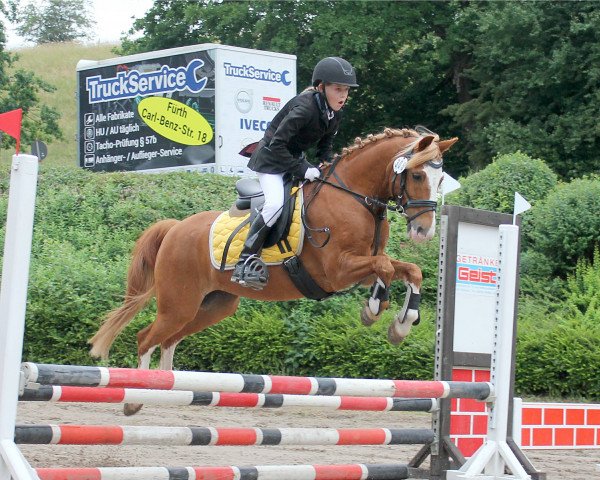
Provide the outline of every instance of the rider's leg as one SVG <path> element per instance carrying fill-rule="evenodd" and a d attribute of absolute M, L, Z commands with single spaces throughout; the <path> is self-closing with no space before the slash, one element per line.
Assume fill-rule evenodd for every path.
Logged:
<path fill-rule="evenodd" d="M 265 223 L 269 228 L 273 226 L 281 214 L 284 201 L 284 189 L 283 174 L 273 174 L 257 173 L 258 178 L 265 198 L 262 214 Z"/>
<path fill-rule="evenodd" d="M 235 267 L 231 280 L 242 285 L 246 285 L 245 273 L 247 265 L 248 259 L 253 256 L 259 256 L 265 241 L 271 228 L 281 213 L 284 197 L 283 174 L 267 174 L 259 173 L 258 177 L 265 197 L 265 201 L 262 212 L 257 215 L 251 225 L 238 262 Z"/>

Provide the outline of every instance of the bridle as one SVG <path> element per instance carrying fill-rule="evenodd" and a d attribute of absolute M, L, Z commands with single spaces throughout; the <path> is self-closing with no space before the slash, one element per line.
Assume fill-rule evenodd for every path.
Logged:
<path fill-rule="evenodd" d="M 436 211 L 437 207 L 437 201 L 429 200 L 412 200 L 406 190 L 406 185 L 408 170 L 404 169 L 399 173 L 395 167 L 392 179 L 391 193 L 396 204 L 393 209 L 406 218 L 408 224 L 420 216 L 431 211 Z M 441 158 L 439 162 L 430 161 L 423 163 L 435 169 L 439 169 L 443 167 L 443 161 Z M 407 156 L 399 157 L 396 161 L 403 159 L 404 164 L 408 163 L 413 154 L 411 151 Z M 422 208 L 418 212 L 409 217 L 406 211 L 411 208 Z M 399 190 L 397 195 L 394 194 L 399 180 Z M 406 197 L 406 201 L 402 203 L 403 197 Z"/>
<path fill-rule="evenodd" d="M 415 200 L 411 199 L 406 189 L 408 170 L 404 168 L 397 168 L 398 163 L 402 163 L 405 167 L 414 154 L 412 151 L 395 159 L 394 174 L 392 177 L 390 190 L 393 195 L 387 199 L 381 199 L 359 193 L 348 188 L 335 172 L 335 167 L 337 162 L 332 163 L 331 167 L 324 179 L 319 178 L 315 179 L 322 184 L 326 184 L 336 189 L 344 191 L 353 196 L 364 206 L 369 210 L 375 207 L 397 212 L 406 218 L 408 223 L 423 214 L 437 210 L 437 201 L 429 200 Z M 439 169 L 443 167 L 443 159 L 438 162 L 431 160 L 423 163 L 435 169 Z M 406 213 L 407 210 L 412 208 L 422 208 L 418 212 L 411 216 Z M 328 180 L 331 175 L 338 183 L 333 183 Z M 403 197 L 407 198 L 403 204 Z"/>
<path fill-rule="evenodd" d="M 426 213 L 437 210 L 437 201 L 429 200 L 415 200 L 411 199 L 406 189 L 408 171 L 405 167 L 414 154 L 412 150 L 396 158 L 394 162 L 394 174 L 391 180 L 391 198 L 381 199 L 359 193 L 349 188 L 334 171 L 341 157 L 336 157 L 332 163 L 325 177 L 316 179 L 319 184 L 310 199 L 303 207 L 302 221 L 305 228 L 308 240 L 317 248 L 322 248 L 330 241 L 330 227 L 318 228 L 310 227 L 304 219 L 309 206 L 323 185 L 327 185 L 350 194 L 376 218 L 376 231 L 378 231 L 380 222 L 386 218 L 386 211 L 394 211 L 406 218 L 408 226 L 415 219 Z M 312 232 L 324 233 L 327 238 L 321 244 L 317 245 L 312 237 Z M 438 162 L 431 160 L 423 163 L 435 169 L 443 168 L 443 159 Z M 407 214 L 407 210 L 412 208 L 421 208 L 418 212 L 410 216 Z M 331 176 L 338 184 L 330 181 Z M 402 203 L 405 196 L 407 201 Z M 401 163 L 402 167 L 398 167 Z"/>

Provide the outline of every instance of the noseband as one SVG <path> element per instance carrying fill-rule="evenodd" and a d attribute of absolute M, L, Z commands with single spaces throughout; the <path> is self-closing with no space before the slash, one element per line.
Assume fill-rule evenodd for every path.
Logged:
<path fill-rule="evenodd" d="M 435 212 L 437 208 L 437 201 L 429 200 L 412 200 L 406 190 L 406 186 L 408 171 L 403 169 L 400 173 L 395 172 L 392 178 L 392 186 L 391 190 L 396 204 L 395 207 L 387 207 L 396 211 L 407 219 L 407 224 L 422 215 L 429 212 Z M 425 163 L 425 164 L 435 169 L 443 168 L 443 160 L 438 163 L 431 160 Z M 411 208 L 422 208 L 416 214 L 409 216 L 405 211 Z M 407 162 L 412 157 L 412 153 L 406 157 Z M 402 203 L 403 197 L 406 197 L 406 201 Z M 397 189 L 399 194 L 393 194 Z M 396 187 L 399 181 L 399 189 Z"/>

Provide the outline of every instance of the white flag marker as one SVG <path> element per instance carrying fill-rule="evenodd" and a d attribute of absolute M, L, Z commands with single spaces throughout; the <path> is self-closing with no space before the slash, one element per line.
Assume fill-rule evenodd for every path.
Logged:
<path fill-rule="evenodd" d="M 455 179 L 445 172 L 444 171 L 443 176 L 444 179 L 442 183 L 442 206 L 444 203 L 445 195 L 450 193 L 460 188 L 462 184 Z"/>
<path fill-rule="evenodd" d="M 531 205 L 525 198 L 515 191 L 514 202 L 513 224 L 516 224 L 516 216 L 530 209 Z"/>

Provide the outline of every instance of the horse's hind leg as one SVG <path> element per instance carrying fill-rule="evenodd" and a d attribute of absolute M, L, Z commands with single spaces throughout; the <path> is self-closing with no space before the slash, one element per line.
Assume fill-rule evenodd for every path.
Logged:
<path fill-rule="evenodd" d="M 151 324 L 138 332 L 137 336 L 138 344 L 138 368 L 142 369 L 146 369 L 150 367 L 150 359 L 153 352 L 157 346 L 161 344 L 195 318 L 200 306 L 200 301 L 198 295 L 192 295 L 196 300 L 192 301 L 181 298 L 174 302 L 159 302 L 159 310 L 155 321 Z M 124 406 L 124 414 L 129 416 L 135 414 L 142 408 L 142 404 L 126 403 Z M 164 308 L 166 303 L 168 308 Z"/>
<path fill-rule="evenodd" d="M 234 314 L 238 307 L 240 300 L 238 296 L 222 291 L 213 291 L 205 297 L 193 321 L 186 324 L 183 328 L 167 339 L 161 345 L 161 365 L 170 365 L 172 369 L 172 362 L 175 346 L 185 337 L 204 330 L 210 326 L 219 322 L 225 318 Z"/>
<path fill-rule="evenodd" d="M 164 339 L 161 343 L 161 355 L 159 369 L 170 370 L 173 368 L 173 358 L 176 347 L 182 339 L 188 336 L 201 331 L 212 325 L 233 314 L 237 309 L 239 302 L 239 297 L 222 291 L 215 291 L 206 295 L 193 320 L 184 325 L 180 330 Z M 142 408 L 143 404 L 125 404 L 124 409 L 125 415 L 132 415 L 138 412 Z M 146 333 L 144 328 L 138 335 Z M 144 357 L 140 356 L 140 364 Z"/>

